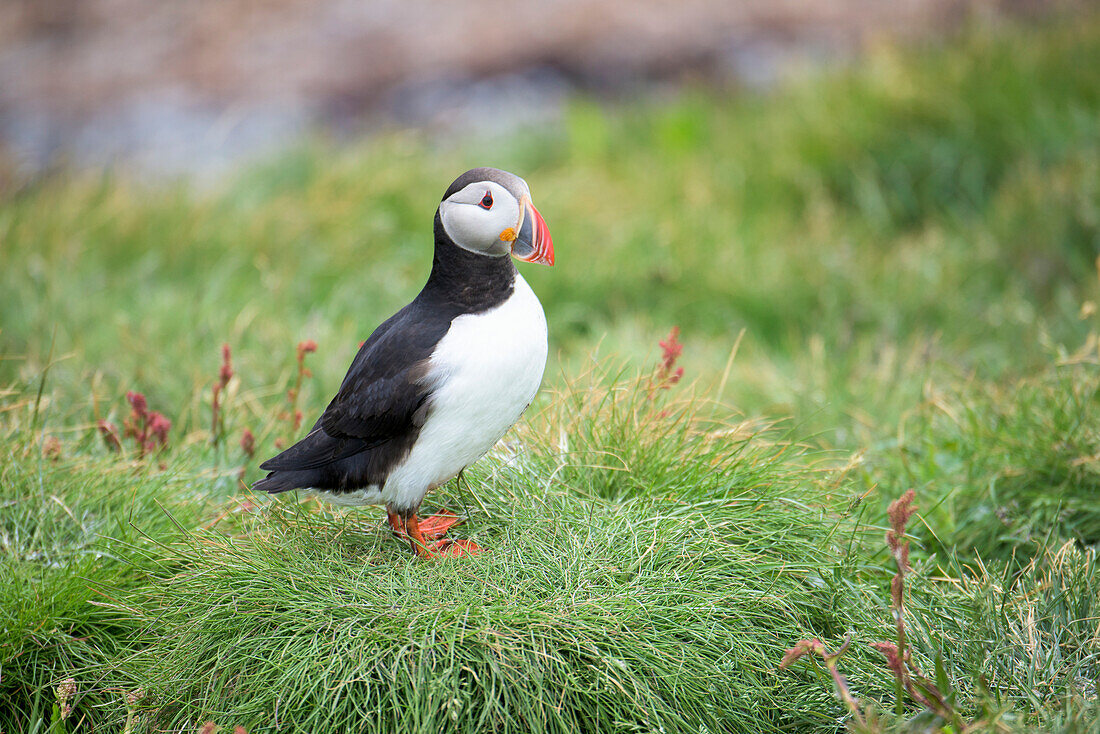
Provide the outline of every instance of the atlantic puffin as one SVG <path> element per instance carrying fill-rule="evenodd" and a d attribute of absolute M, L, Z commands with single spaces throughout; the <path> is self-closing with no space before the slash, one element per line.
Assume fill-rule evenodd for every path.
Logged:
<path fill-rule="evenodd" d="M 434 218 L 434 260 L 426 283 L 414 300 L 384 322 L 363 342 L 334 398 L 304 438 L 260 465 L 269 474 L 252 487 L 273 494 L 304 488 L 333 503 L 348 506 L 384 504 L 393 532 L 407 540 L 417 556 L 460 555 L 478 550 L 471 542 L 437 540 L 458 520 L 454 515 L 437 515 L 422 521 L 416 516 L 426 493 L 450 480 L 489 451 L 526 410 L 541 384 L 548 352 L 547 327 L 542 305 L 511 260 L 554 265 L 554 251 L 547 225 L 532 202 L 529 187 L 521 177 L 495 168 L 475 168 L 460 175 L 446 190 Z"/>

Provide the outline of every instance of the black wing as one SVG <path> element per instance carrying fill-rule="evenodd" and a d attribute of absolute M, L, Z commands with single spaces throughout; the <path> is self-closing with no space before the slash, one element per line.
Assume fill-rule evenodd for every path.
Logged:
<path fill-rule="evenodd" d="M 425 380 L 431 355 L 436 345 L 449 329 L 450 319 L 428 313 L 414 301 L 381 325 L 360 348 L 338 392 L 308 435 L 296 444 L 261 464 L 261 468 L 273 472 L 304 473 L 298 477 L 288 476 L 274 483 L 271 476 L 257 484 L 255 488 L 276 491 L 293 488 L 286 484 L 320 487 L 329 484 L 324 469 L 339 462 L 344 464 L 339 485 L 346 488 L 376 483 L 388 473 L 390 461 L 381 456 L 346 463 L 352 457 L 393 444 L 408 450 L 423 424 L 432 388 Z M 371 476 L 348 476 L 349 471 L 356 474 L 365 472 Z"/>

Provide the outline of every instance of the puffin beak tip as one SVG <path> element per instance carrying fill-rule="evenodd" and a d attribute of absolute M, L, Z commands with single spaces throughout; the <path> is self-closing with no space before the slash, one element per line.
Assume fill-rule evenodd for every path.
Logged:
<path fill-rule="evenodd" d="M 545 221 L 541 215 L 528 198 L 524 196 L 523 205 L 525 209 L 524 215 L 518 234 L 512 245 L 512 255 L 521 261 L 536 263 L 553 266 L 555 261 L 552 239 Z"/>

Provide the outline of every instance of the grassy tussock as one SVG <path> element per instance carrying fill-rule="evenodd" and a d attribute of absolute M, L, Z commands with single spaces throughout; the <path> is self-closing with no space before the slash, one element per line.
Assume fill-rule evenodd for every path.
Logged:
<path fill-rule="evenodd" d="M 815 690 L 788 687 L 774 667 L 788 640 L 809 633 L 835 632 L 867 623 L 866 607 L 834 604 L 847 530 L 825 510 L 813 508 L 800 472 L 763 436 L 715 436 L 693 411 L 650 399 L 641 379 L 607 388 L 604 398 L 585 409 L 554 404 L 539 435 L 584 436 L 603 453 L 623 454 L 621 427 L 608 416 L 649 414 L 647 423 L 633 425 L 632 453 L 617 474 L 661 477 L 658 468 L 641 457 L 678 455 L 677 479 L 652 494 L 572 486 L 570 476 L 589 469 L 587 448 L 545 454 L 539 446 L 517 446 L 471 476 L 477 501 L 460 533 L 492 551 L 469 560 L 424 564 L 410 557 L 377 516 L 329 511 L 310 500 L 232 502 L 213 524 L 169 520 L 181 498 L 168 499 L 156 527 L 125 526 L 123 539 L 95 538 L 96 550 L 109 543 L 119 564 L 119 578 L 103 574 L 98 551 L 87 572 L 97 579 L 87 591 L 88 626 L 119 624 L 126 647 L 30 667 L 65 668 L 78 679 L 77 709 L 102 722 L 119 724 L 129 712 L 117 694 L 121 681 L 142 682 L 142 726 L 185 731 L 208 719 L 245 724 L 250 731 L 273 730 L 281 720 L 309 730 L 323 727 L 364 729 L 551 731 L 644 729 L 656 723 L 670 730 L 762 731 L 814 720 L 822 699 Z M 459 507 L 466 491 L 451 490 L 432 501 Z M 54 578 L 73 584 L 59 569 Z"/>

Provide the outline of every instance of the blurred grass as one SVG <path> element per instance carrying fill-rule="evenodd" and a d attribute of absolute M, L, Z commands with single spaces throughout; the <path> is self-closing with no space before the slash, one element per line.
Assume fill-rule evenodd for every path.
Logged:
<path fill-rule="evenodd" d="M 559 133 L 489 144 L 437 147 L 410 134 L 379 139 L 354 150 L 305 147 L 200 195 L 169 185 L 155 191 L 125 180 L 49 180 L 7 203 L 0 224 L 7 255 L 22 266 L 5 269 L 2 294 L 8 352 L 31 357 L 4 370 L 36 375 L 56 330 L 58 354 L 73 352 L 119 382 L 141 384 L 144 373 L 177 404 L 208 369 L 196 362 L 185 376 L 176 367 L 178 352 L 211 353 L 222 339 L 236 346 L 244 373 L 268 385 L 288 366 L 297 337 L 313 337 L 334 355 L 318 368 L 327 388 L 361 339 L 419 287 L 430 259 L 430 220 L 440 192 L 456 171 L 482 161 L 526 172 L 540 207 L 547 211 L 562 258 L 553 270 L 530 268 L 528 274 L 547 310 L 555 345 L 570 368 L 601 338 L 610 352 L 638 358 L 672 322 L 684 329 L 689 373 L 721 370 L 735 335 L 746 327 L 745 353 L 777 360 L 778 379 L 755 385 L 748 359 L 738 361 L 732 386 L 751 384 L 735 397 L 749 409 L 827 407 L 786 385 L 815 378 L 803 358 L 814 339 L 841 379 L 888 349 L 950 348 L 947 361 L 991 375 L 1033 366 L 1046 355 L 1037 340 L 1045 332 L 1064 343 L 1085 333 L 1073 317 L 1082 301 L 1097 294 L 1090 273 L 1097 242 L 1100 123 L 1096 116 L 1100 61 L 1092 24 L 1052 31 L 1041 44 L 1022 31 L 971 35 L 953 47 L 904 56 L 889 46 L 872 51 L 858 73 L 809 79 L 766 98 L 730 99 L 700 91 L 669 103 L 611 113 L 578 100 Z"/>
<path fill-rule="evenodd" d="M 87 726 L 123 729 L 128 715 L 148 730 L 194 730 L 207 718 L 256 730 L 298 728 L 533 731 L 620 730 L 836 731 L 844 712 L 810 671 L 775 672 L 782 650 L 807 635 L 835 644 L 849 631 L 859 642 L 844 663 L 855 692 L 891 707 L 892 680 L 863 643 L 890 636 L 887 560 L 877 531 L 886 502 L 914 486 L 922 513 L 910 629 L 925 671 L 941 650 L 966 710 L 992 730 L 1085 731 L 1096 719 L 1100 433 L 1097 255 L 1100 251 L 1100 22 L 1081 20 L 1045 28 L 976 28 L 942 46 L 873 46 L 854 68 L 799 78 L 770 94 L 730 96 L 705 88 L 616 110 L 575 99 L 560 130 L 461 144 L 395 132 L 347 149 L 315 141 L 202 191 L 113 175 L 61 174 L 32 184 L 0 204 L 0 522 L 3 560 L 0 695 L 11 703 L 0 730 L 46 730 L 56 684 L 74 674 Z M 450 487 L 431 501 L 472 510 L 462 532 L 494 551 L 459 566 L 416 564 L 369 513 L 347 514 L 294 500 L 256 507 L 235 496 L 242 429 L 255 430 L 262 455 L 293 434 L 281 413 L 301 339 L 318 341 L 300 405 L 314 414 L 337 385 L 359 341 L 420 288 L 430 262 L 430 219 L 444 186 L 461 170 L 488 163 L 524 174 L 554 236 L 558 266 L 524 271 L 546 308 L 553 348 L 545 390 L 531 415 L 462 491 Z M 93 426 L 99 418 L 122 424 L 126 390 L 140 390 L 174 421 L 169 452 L 146 463 L 108 453 Z M 680 325 L 688 383 L 648 399 L 643 373 L 671 324 Z M 232 345 L 235 376 L 225 398 L 226 442 L 210 447 L 210 394 L 222 342 Z M 123 694 L 141 687 L 147 697 L 128 707 Z"/>

